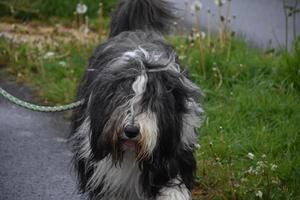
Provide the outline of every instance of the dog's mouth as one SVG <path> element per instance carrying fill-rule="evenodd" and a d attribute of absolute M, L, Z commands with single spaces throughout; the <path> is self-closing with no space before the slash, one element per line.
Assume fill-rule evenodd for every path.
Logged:
<path fill-rule="evenodd" d="M 124 139 L 123 138 L 122 143 L 123 150 L 132 149 L 130 150 L 135 150 L 137 147 L 137 141 L 128 139 Z"/>

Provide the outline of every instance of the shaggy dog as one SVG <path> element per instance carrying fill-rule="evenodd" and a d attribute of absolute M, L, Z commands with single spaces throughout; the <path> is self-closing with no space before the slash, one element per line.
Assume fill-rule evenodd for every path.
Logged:
<path fill-rule="evenodd" d="M 97 47 L 90 59 L 88 67 L 79 88 L 78 99 L 85 99 L 85 103 L 73 113 L 72 143 L 74 154 L 74 164 L 78 175 L 80 190 L 88 195 L 90 200 L 190 200 L 196 166 L 196 162 L 193 153 L 197 141 L 196 130 L 200 125 L 202 110 L 198 101 L 200 94 L 199 88 L 189 80 L 183 70 L 173 47 L 167 44 L 162 35 L 174 18 L 172 12 L 172 5 L 164 0 L 120 0 L 117 7 L 112 16 L 110 37 L 107 41 Z"/>

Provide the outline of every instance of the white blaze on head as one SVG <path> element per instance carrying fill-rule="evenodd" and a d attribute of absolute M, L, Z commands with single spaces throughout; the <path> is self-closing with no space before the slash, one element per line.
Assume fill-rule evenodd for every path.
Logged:
<path fill-rule="evenodd" d="M 148 78 L 147 74 L 144 72 L 139 76 L 137 77 L 132 86 L 132 88 L 134 92 L 135 93 L 133 98 L 131 99 L 130 108 L 131 114 L 134 119 L 135 115 L 139 112 L 140 107 L 139 105 L 142 99 L 144 93 L 146 89 Z"/>
<path fill-rule="evenodd" d="M 151 112 L 150 110 L 145 108 L 147 111 L 143 112 L 140 108 L 140 104 L 143 97 L 144 92 L 145 93 L 148 80 L 148 78 L 147 74 L 142 72 L 142 74 L 136 78 L 136 79 L 132 86 L 135 95 L 132 99 L 131 104 L 131 113 L 134 118 L 134 121 L 140 129 L 140 138 L 139 143 L 141 147 L 140 151 L 138 155 L 138 159 L 142 159 L 151 155 L 156 145 L 158 132 L 157 119 L 155 113 Z"/>
<path fill-rule="evenodd" d="M 141 74 L 143 75 L 138 76 L 132 86 L 133 90 L 134 91 L 136 96 L 138 95 L 142 95 L 145 92 L 148 79 L 147 75 L 146 74 L 146 73 Z"/>

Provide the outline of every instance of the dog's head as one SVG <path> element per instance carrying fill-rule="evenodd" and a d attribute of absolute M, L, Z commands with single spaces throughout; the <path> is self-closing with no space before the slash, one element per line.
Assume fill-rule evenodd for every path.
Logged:
<path fill-rule="evenodd" d="M 199 88 L 190 81 L 182 71 L 178 60 L 176 54 L 171 46 L 167 45 L 156 34 L 147 34 L 143 32 L 130 33 L 125 32 L 98 47 L 90 61 L 89 72 L 87 79 L 90 83 L 88 101 L 88 113 L 90 121 L 91 134 L 90 139 L 92 153 L 94 158 L 99 160 L 110 154 L 115 161 L 122 161 L 122 156 L 125 151 L 131 151 L 135 152 L 137 161 L 149 160 L 155 156 L 159 156 L 165 159 L 169 159 L 180 148 L 193 149 L 197 139 L 195 131 L 200 122 L 199 117 L 202 111 L 199 105 L 198 100 L 200 92 Z M 147 37 L 150 42 L 141 44 L 140 40 L 145 40 Z"/>

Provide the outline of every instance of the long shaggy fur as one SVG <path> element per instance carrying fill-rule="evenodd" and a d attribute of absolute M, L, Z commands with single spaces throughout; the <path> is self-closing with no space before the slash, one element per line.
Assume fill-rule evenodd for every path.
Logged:
<path fill-rule="evenodd" d="M 79 88 L 78 99 L 85 99 L 85 103 L 74 112 L 71 138 L 74 154 L 74 163 L 78 176 L 80 191 L 88 194 L 91 200 L 150 200 L 154 199 L 161 200 L 191 200 L 191 190 L 193 186 L 196 163 L 193 153 L 197 141 L 196 130 L 200 125 L 202 111 L 199 101 L 200 89 L 189 80 L 181 67 L 173 47 L 165 43 L 161 33 L 166 30 L 168 24 L 173 18 L 171 4 L 163 0 L 120 0 L 112 19 L 110 38 L 95 49 Z M 139 127 L 139 134 L 133 138 L 127 138 L 123 131 L 129 126 Z"/>

